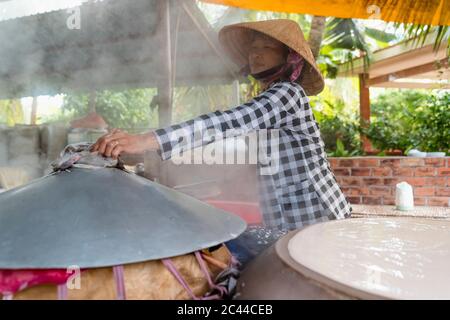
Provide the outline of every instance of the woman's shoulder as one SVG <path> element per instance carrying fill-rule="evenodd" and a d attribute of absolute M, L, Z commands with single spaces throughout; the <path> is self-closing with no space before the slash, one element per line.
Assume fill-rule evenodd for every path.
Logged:
<path fill-rule="evenodd" d="M 274 93 L 278 95 L 287 95 L 293 97 L 297 96 L 297 97 L 301 98 L 306 97 L 306 93 L 301 85 L 295 82 L 287 81 L 279 81 L 272 84 L 267 88 L 265 92 Z"/>
<path fill-rule="evenodd" d="M 304 92 L 304 90 L 302 86 L 296 82 L 289 81 L 283 80 L 282 81 L 278 81 L 271 84 L 267 90 L 273 89 L 288 88 Z"/>

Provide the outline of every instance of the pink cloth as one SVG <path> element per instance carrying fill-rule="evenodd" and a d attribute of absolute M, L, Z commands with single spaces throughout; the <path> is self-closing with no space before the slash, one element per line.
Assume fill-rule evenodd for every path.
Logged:
<path fill-rule="evenodd" d="M 300 75 L 304 65 L 305 61 L 303 57 L 299 54 L 291 49 L 290 48 L 290 52 L 287 58 L 287 65 L 292 67 L 292 71 L 290 75 L 290 81 L 294 82 L 295 81 L 297 80 Z"/>
<path fill-rule="evenodd" d="M 302 56 L 293 50 L 289 48 L 289 53 L 287 57 L 287 61 L 279 71 L 272 75 L 271 75 L 264 79 L 261 79 L 265 82 L 270 83 L 280 77 L 284 74 L 289 70 L 290 71 L 289 78 L 290 82 L 295 82 L 300 75 L 304 65 L 305 60 Z"/>
<path fill-rule="evenodd" d="M 65 300 L 67 297 L 67 287 L 64 285 L 72 274 L 63 269 L 51 269 L 45 270 L 0 270 L 0 294 L 6 297 L 13 295 L 27 288 L 44 284 L 49 284 L 58 285 L 58 297 Z M 125 292 L 123 269 L 123 266 L 115 266 L 113 270 L 116 282 L 117 298 L 120 299 L 126 299 Z"/>
<path fill-rule="evenodd" d="M 53 284 L 57 285 L 65 283 L 72 274 L 67 272 L 66 270 L 58 269 L 52 269 L 48 270 L 0 270 L 0 292 L 2 295 L 13 294 L 30 287 L 43 284 Z"/>

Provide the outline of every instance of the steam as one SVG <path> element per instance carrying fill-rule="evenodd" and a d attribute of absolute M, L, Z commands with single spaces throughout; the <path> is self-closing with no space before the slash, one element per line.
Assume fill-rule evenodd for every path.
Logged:
<path fill-rule="evenodd" d="M 89 0 L 48 0 L 44 1 L 40 0 L 0 0 L 0 21 L 5 20 L 18 18 L 38 14 L 40 14 L 52 11 L 76 7 Z"/>
<path fill-rule="evenodd" d="M 2 63 L 0 65 L 0 98 L 14 98 L 27 96 L 48 95 L 71 92 L 80 92 L 87 93 L 93 90 L 111 89 L 120 90 L 131 88 L 142 88 L 157 87 L 166 76 L 164 66 L 168 58 L 161 49 L 167 32 L 161 26 L 162 12 L 159 11 L 159 1 L 137 0 L 131 2 L 120 0 L 88 1 L 51 1 L 46 6 L 37 7 L 42 1 L 21 1 L 6 2 L 0 7 L 4 10 L 2 18 L 11 20 L 0 21 L 0 34 Z M 187 86 L 218 84 L 230 84 L 233 79 L 232 66 L 223 55 L 215 33 L 193 1 L 187 0 L 180 1 L 172 0 L 170 6 L 172 61 L 175 85 Z M 73 9 L 47 12 L 39 15 L 13 19 L 13 17 L 68 7 Z"/>
<path fill-rule="evenodd" d="M 75 0 L 16 0 L 0 2 L 0 99 L 20 98 L 29 96 L 50 95 L 69 93 L 87 93 L 104 89 L 121 90 L 136 88 L 154 88 L 161 84 L 166 76 L 164 66 L 168 58 L 161 49 L 166 33 L 161 27 L 161 14 L 157 0 L 111 0 L 97 1 Z M 217 38 L 217 28 L 222 22 L 217 21 L 215 30 L 208 22 L 193 0 L 170 0 L 170 15 L 173 83 L 174 87 L 187 87 L 217 85 L 229 85 L 225 90 L 229 90 L 237 70 L 223 52 Z M 33 178 L 43 174 L 42 157 L 54 157 L 65 143 L 64 126 L 36 129 L 27 132 L 16 128 L 0 132 L 0 165 L 28 167 Z M 176 165 L 168 161 L 167 166 L 175 168 L 168 185 L 173 186 L 193 183 L 203 180 L 216 179 L 222 188 L 222 198 L 229 194 L 236 200 L 254 200 L 256 196 L 254 184 L 256 177 L 256 165 L 202 165 L 191 171 L 191 165 Z M 206 98 L 195 102 L 205 105 L 205 111 L 212 111 Z M 18 151 L 13 150 L 12 145 L 22 146 Z M 227 108 L 237 105 L 229 104 L 221 107 Z M 41 166 L 41 172 L 32 171 Z M 224 153 L 230 152 L 228 146 Z M 51 134 L 59 134 L 56 138 Z"/>

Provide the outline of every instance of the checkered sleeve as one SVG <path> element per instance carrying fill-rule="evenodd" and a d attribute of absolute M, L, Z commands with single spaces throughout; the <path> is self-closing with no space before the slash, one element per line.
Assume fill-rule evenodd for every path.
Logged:
<path fill-rule="evenodd" d="M 163 160 L 169 159 L 174 155 L 178 155 L 187 150 L 194 148 L 228 137 L 240 135 L 244 135 L 254 130 L 278 128 L 288 121 L 292 121 L 290 118 L 294 116 L 297 110 L 300 97 L 299 90 L 295 85 L 288 83 L 280 83 L 273 86 L 248 102 L 228 110 L 208 113 L 187 121 L 155 130 L 154 132 L 160 147 L 159 154 Z"/>

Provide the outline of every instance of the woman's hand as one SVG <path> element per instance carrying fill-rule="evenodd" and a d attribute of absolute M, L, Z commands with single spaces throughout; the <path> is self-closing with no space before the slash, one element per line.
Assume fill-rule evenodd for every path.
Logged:
<path fill-rule="evenodd" d="M 159 145 L 153 132 L 133 135 L 118 129 L 113 129 L 111 132 L 99 138 L 91 147 L 90 151 L 94 152 L 98 151 L 99 154 L 117 159 L 121 153 L 135 154 L 141 154 L 147 151 L 155 150 L 159 149 Z"/>

